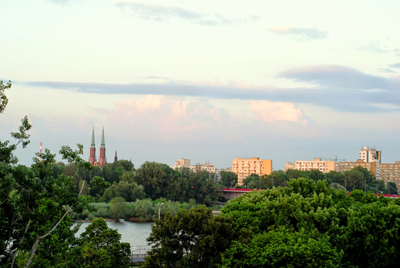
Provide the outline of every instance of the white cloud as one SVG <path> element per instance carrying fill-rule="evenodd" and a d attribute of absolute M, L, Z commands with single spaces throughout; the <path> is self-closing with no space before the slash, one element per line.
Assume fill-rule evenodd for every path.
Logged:
<path fill-rule="evenodd" d="M 320 29 L 314 28 L 302 28 L 283 26 L 279 26 L 275 27 L 271 27 L 264 29 L 267 31 L 272 32 L 279 35 L 290 35 L 299 36 L 302 40 L 307 39 L 324 39 L 328 36 L 328 32 L 319 30 Z"/>

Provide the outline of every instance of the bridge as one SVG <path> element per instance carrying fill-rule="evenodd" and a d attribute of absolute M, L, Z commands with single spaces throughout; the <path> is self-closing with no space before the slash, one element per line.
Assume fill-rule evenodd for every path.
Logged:
<path fill-rule="evenodd" d="M 130 254 L 131 263 L 144 262 L 144 258 L 147 256 L 147 252 L 151 250 L 151 247 L 147 245 L 141 245 L 137 246 L 131 246 L 131 256 Z"/>
<path fill-rule="evenodd" d="M 225 198 L 230 199 L 236 198 L 237 197 L 245 193 L 251 192 L 255 190 L 258 191 L 258 189 L 246 189 L 228 188 L 224 188 L 223 193 Z"/>

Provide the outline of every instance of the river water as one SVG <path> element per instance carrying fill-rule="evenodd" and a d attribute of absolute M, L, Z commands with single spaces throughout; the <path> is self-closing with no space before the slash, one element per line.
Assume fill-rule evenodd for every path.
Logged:
<path fill-rule="evenodd" d="M 149 236 L 151 232 L 151 227 L 152 223 L 144 222 L 145 223 L 137 222 L 127 222 L 123 220 L 119 222 L 107 222 L 108 227 L 112 229 L 117 229 L 121 236 L 121 242 L 127 242 L 131 244 L 131 248 L 145 248 L 149 249 L 149 247 L 146 240 Z M 83 222 L 79 230 L 76 234 L 77 237 L 83 232 L 84 232 L 86 227 L 91 223 L 88 222 Z"/>

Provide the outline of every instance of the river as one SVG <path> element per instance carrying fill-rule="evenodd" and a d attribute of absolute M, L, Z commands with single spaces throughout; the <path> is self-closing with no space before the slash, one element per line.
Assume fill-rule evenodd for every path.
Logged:
<path fill-rule="evenodd" d="M 113 229 L 117 229 L 121 236 L 121 242 L 127 242 L 131 244 L 131 248 L 138 247 L 142 248 L 146 247 L 149 248 L 146 240 L 149 236 L 151 232 L 151 227 L 152 223 L 146 222 L 143 223 L 139 222 L 127 222 L 122 220 L 119 222 L 107 222 L 108 227 Z M 79 230 L 76 234 L 77 237 L 83 232 L 84 232 L 86 227 L 91 223 L 88 222 L 83 222 Z"/>

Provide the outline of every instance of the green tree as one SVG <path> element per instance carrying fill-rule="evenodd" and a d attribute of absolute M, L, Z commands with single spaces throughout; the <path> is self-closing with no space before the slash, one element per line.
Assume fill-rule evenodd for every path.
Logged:
<path fill-rule="evenodd" d="M 228 188 L 234 188 L 238 182 L 238 177 L 236 173 L 228 171 L 221 171 L 220 176 L 221 174 L 221 181 L 224 186 Z"/>
<path fill-rule="evenodd" d="M 252 174 L 247 177 L 247 178 L 243 180 L 243 184 L 241 185 L 245 188 L 250 189 L 256 189 L 260 188 L 260 176 L 257 174 Z"/>
<path fill-rule="evenodd" d="M 3 113 L 8 103 L 8 99 L 6 95 L 5 94 L 5 89 L 7 89 L 11 88 L 12 85 L 10 80 L 7 84 L 2 83 L 4 82 L 2 81 L 0 81 L 0 113 Z"/>
<path fill-rule="evenodd" d="M 325 174 L 328 184 L 336 183 L 341 185 L 344 186 L 344 177 L 343 173 L 342 173 L 335 171 L 331 171 Z"/>
<path fill-rule="evenodd" d="M 261 183 L 263 186 L 263 181 L 264 181 L 263 177 L 266 177 L 266 181 L 265 179 L 266 185 L 268 187 L 260 187 L 265 189 L 268 188 L 279 187 L 287 187 L 287 182 L 289 178 L 289 176 L 283 172 L 281 171 L 274 171 L 269 175 L 268 176 L 264 175 L 261 179 Z"/>
<path fill-rule="evenodd" d="M 287 175 L 289 179 L 306 178 L 308 178 L 308 172 L 299 170 L 292 169 L 288 169 L 286 172 Z"/>
<path fill-rule="evenodd" d="M 13 178 L 12 192 L 10 193 L 12 198 L 7 199 L 0 208 L 2 210 L 0 214 L 3 214 L 3 205 L 12 218 L 1 218 L 0 221 L 9 235 L 0 238 L 1 244 L 6 246 L 0 249 L 1 255 L 5 255 L 5 262 L 13 263 L 18 254 L 28 253 L 29 257 L 23 267 L 29 267 L 32 263 L 33 259 L 36 255 L 38 249 L 41 249 L 52 244 L 46 240 L 59 239 L 60 234 L 57 228 L 69 220 L 68 215 L 73 208 L 77 212 L 82 211 L 84 204 L 79 197 L 83 190 L 89 186 L 82 181 L 81 188 L 79 193 L 75 193 L 75 189 L 74 178 L 69 176 L 61 175 L 56 178 L 52 176 L 51 164 L 53 164 L 55 155 L 51 154 L 49 150 L 46 149 L 44 154 L 39 154 L 42 158 L 42 162 L 37 158 L 34 159 L 35 162 L 30 169 L 20 165 L 13 167 L 3 163 L 0 167 L 4 170 L 0 174 L 6 174 L 6 177 Z M 83 161 L 79 155 L 83 153 L 83 146 L 78 145 L 78 150 L 74 151 L 65 145 L 60 152 L 63 158 L 80 166 L 90 168 L 90 163 Z M 92 181 L 93 185 L 100 185 L 105 181 L 100 178 L 96 177 Z"/>
<path fill-rule="evenodd" d="M 16 142 L 18 143 L 9 145 L 10 141 L 7 140 L 2 142 L 0 139 L 0 162 L 15 164 L 19 161 L 13 154 L 19 144 L 21 144 L 24 149 L 30 143 L 29 139 L 29 135 L 27 133 L 32 127 L 28 120 L 27 115 L 21 120 L 22 124 L 19 128 L 19 132 L 11 132 L 11 136 L 18 141 Z M 5 89 L 9 89 L 12 85 L 10 80 L 6 85 L 0 80 L 0 115 L 4 112 L 9 100 L 5 94 Z"/>
<path fill-rule="evenodd" d="M 396 194 L 400 193 L 398 191 L 398 189 L 395 183 L 393 182 L 388 182 L 388 193 L 392 194 Z"/>
<path fill-rule="evenodd" d="M 130 247 L 129 243 L 120 243 L 121 235 L 115 230 L 108 227 L 104 219 L 100 218 L 96 218 L 86 229 L 86 231 L 81 234 L 83 255 L 82 267 L 101 267 L 105 268 L 122 267 L 129 267 L 130 257 Z"/>
<path fill-rule="evenodd" d="M 300 268 L 307 267 L 313 267 L 317 268 L 322 267 L 342 267 L 341 260 L 343 256 L 343 252 L 338 252 L 331 245 L 328 237 L 317 238 L 313 237 L 303 229 L 298 232 L 293 232 L 289 231 L 284 228 L 279 229 L 256 235 L 249 244 L 242 244 L 238 242 L 234 242 L 232 246 L 223 255 L 221 268 L 262 267 L 280 268 L 281 267 L 296 267 Z"/>
<path fill-rule="evenodd" d="M 309 178 L 315 181 L 323 180 L 327 179 L 325 177 L 325 174 L 321 171 L 317 169 L 311 169 L 309 172 Z"/>
<path fill-rule="evenodd" d="M 110 201 L 110 212 L 112 217 L 118 221 L 119 221 L 120 218 L 124 218 L 126 216 L 128 209 L 128 207 L 125 201 L 122 197 L 116 197 Z"/>
<path fill-rule="evenodd" d="M 345 186 L 347 190 L 360 189 L 364 189 L 365 187 L 365 181 L 364 174 L 362 171 L 353 168 L 353 169 L 344 172 L 345 182 L 346 185 Z"/>
<path fill-rule="evenodd" d="M 188 211 L 180 210 L 178 214 L 173 217 L 168 213 L 165 217 L 164 221 L 156 220 L 149 238 L 147 239 L 152 248 L 145 260 L 144 267 L 215 267 L 220 263 L 221 255 L 231 245 L 233 240 L 242 241 L 249 234 L 244 231 L 238 231 L 237 226 L 232 217 L 221 215 L 214 217 L 210 209 L 203 206 Z"/>

